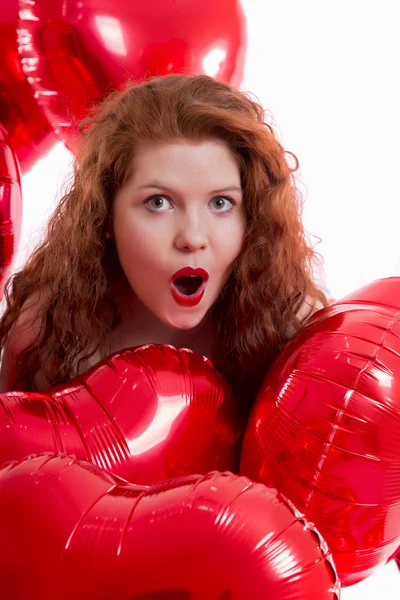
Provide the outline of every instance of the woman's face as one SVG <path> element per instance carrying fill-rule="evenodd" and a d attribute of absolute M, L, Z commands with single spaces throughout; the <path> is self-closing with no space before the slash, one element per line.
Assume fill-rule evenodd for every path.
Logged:
<path fill-rule="evenodd" d="M 116 193 L 113 205 L 113 233 L 121 266 L 133 291 L 146 307 L 163 323 L 173 328 L 190 329 L 198 325 L 216 300 L 228 279 L 241 249 L 245 230 L 245 215 L 239 168 L 234 155 L 223 141 L 213 140 L 198 143 L 181 140 L 168 143 L 144 141 L 136 146 L 131 179 Z M 187 266 L 203 269 L 208 273 L 196 294 L 197 284 L 203 280 L 195 278 L 178 280 L 175 285 L 170 280 L 177 271 Z"/>

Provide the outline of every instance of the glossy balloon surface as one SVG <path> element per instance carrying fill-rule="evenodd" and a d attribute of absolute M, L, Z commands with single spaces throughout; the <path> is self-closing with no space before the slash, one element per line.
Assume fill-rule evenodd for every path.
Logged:
<path fill-rule="evenodd" d="M 28 454 L 48 451 L 74 454 L 135 483 L 147 484 L 182 475 L 207 472 L 213 469 L 238 471 L 240 437 L 242 425 L 231 389 L 209 360 L 189 350 L 149 344 L 112 355 L 66 385 L 51 388 L 43 393 L 13 391 L 0 394 L 0 462 L 22 458 Z"/>
<path fill-rule="evenodd" d="M 148 488 L 128 484 L 88 463 L 80 462 L 70 456 L 41 455 L 3 466 L 0 472 L 0 578 L 3 596 L 10 600 L 107 600 L 247 600 L 251 598 L 278 598 L 282 600 L 334 600 L 340 597 L 337 578 L 325 545 L 313 528 L 276 492 L 229 473 L 211 473 L 204 476 L 191 476 L 163 482 Z"/>
<path fill-rule="evenodd" d="M 21 229 L 22 206 L 20 172 L 18 161 L 9 141 L 7 133 L 0 125 L 0 301 L 3 297 L 3 290 L 8 278 L 13 257 L 18 245 Z"/>
<path fill-rule="evenodd" d="M 365 578 L 386 561 L 398 547 L 400 538 L 400 334 L 399 311 L 400 277 L 376 282 L 315 314 L 283 351 L 267 376 L 258 396 L 245 436 L 241 462 L 241 472 L 251 478 L 276 488 L 283 494 L 318 527 L 330 547 L 342 582 L 347 585 Z"/>
<path fill-rule="evenodd" d="M 23 173 L 29 170 L 41 155 L 42 156 L 55 144 L 57 140 L 47 119 L 36 101 L 33 90 L 23 70 L 18 53 L 18 35 L 17 31 L 18 11 L 18 0 L 1 0 L 0 5 L 0 54 L 1 58 L 0 75 L 0 123 L 7 132 L 10 146 L 17 155 Z"/>
<path fill-rule="evenodd" d="M 30 80 L 38 102 L 60 138 L 74 151 L 78 136 L 77 124 L 87 115 L 88 111 L 110 91 L 122 87 L 127 79 L 142 80 L 149 76 L 175 73 L 198 74 L 205 73 L 217 79 L 238 85 L 242 77 L 246 44 L 244 14 L 239 0 L 145 0 L 51 0 L 20 0 L 19 50 L 23 67 Z"/>

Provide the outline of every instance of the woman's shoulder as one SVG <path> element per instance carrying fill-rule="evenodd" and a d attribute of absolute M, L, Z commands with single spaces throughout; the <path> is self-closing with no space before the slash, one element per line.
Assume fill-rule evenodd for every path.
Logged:
<path fill-rule="evenodd" d="M 310 296 L 307 296 L 297 313 L 296 316 L 302 325 L 315 313 L 322 309 L 324 306 L 323 302 L 317 299 Z M 299 327 L 295 327 L 292 323 L 286 328 L 286 336 L 288 340 L 290 338 L 298 331 Z"/>
<path fill-rule="evenodd" d="M 33 293 L 24 303 L 17 317 L 11 326 L 4 344 L 1 358 L 0 377 L 0 391 L 8 391 L 12 389 L 17 377 L 17 372 L 16 365 L 18 356 L 32 345 L 36 340 L 42 331 L 44 318 L 43 307 L 47 292 L 43 291 Z"/>
<path fill-rule="evenodd" d="M 297 317 L 302 323 L 309 319 L 313 314 L 324 308 L 324 304 L 319 300 L 311 297 L 312 296 L 307 296 L 300 308 L 297 314 Z"/>

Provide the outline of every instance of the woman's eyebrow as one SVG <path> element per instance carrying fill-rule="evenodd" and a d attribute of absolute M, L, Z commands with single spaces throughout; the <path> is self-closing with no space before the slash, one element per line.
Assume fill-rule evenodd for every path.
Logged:
<path fill-rule="evenodd" d="M 172 192 L 173 190 L 167 186 L 162 184 L 158 182 L 150 182 L 137 186 L 137 189 L 141 189 L 154 188 L 169 191 L 167 192 Z M 223 188 L 211 191 L 212 194 L 222 193 L 235 191 L 236 192 L 242 193 L 242 188 L 235 185 L 230 185 Z"/>

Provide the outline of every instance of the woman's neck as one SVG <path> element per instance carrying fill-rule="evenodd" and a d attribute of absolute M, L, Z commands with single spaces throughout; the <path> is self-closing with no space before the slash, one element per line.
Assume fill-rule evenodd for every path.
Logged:
<path fill-rule="evenodd" d="M 125 348 L 150 343 L 171 345 L 177 348 L 188 348 L 199 354 L 203 355 L 213 361 L 213 346 L 216 340 L 216 333 L 209 311 L 201 322 L 194 328 L 186 330 L 170 327 L 160 321 L 141 301 L 127 284 L 119 282 L 113 286 L 120 312 L 120 321 L 113 333 L 111 342 L 112 346 L 112 352 Z"/>

